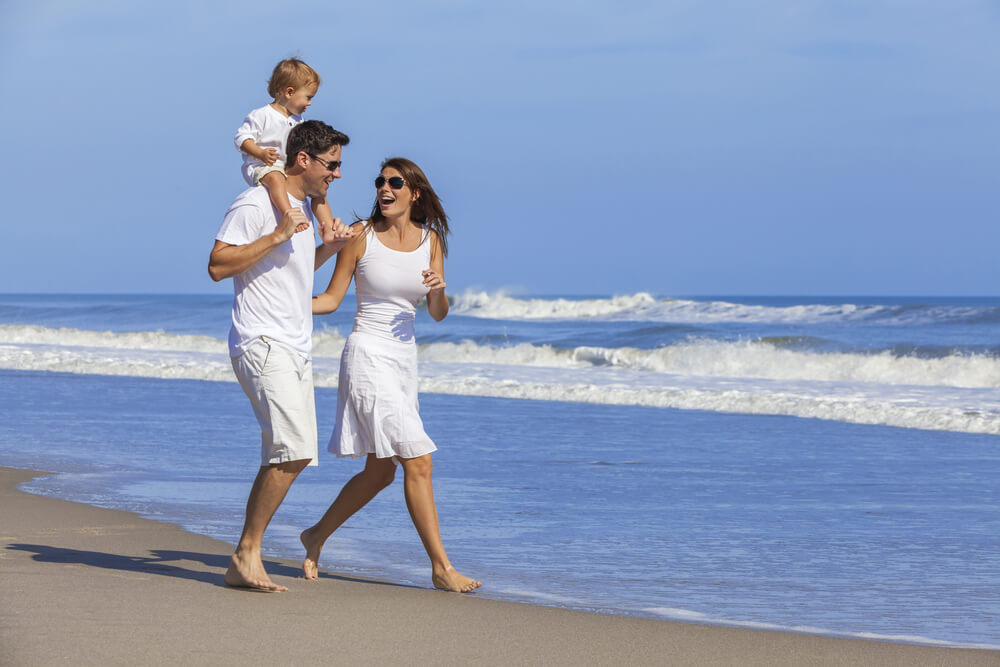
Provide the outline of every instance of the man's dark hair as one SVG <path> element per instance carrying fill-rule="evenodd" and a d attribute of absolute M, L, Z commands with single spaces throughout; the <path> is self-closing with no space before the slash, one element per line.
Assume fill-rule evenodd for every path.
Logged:
<path fill-rule="evenodd" d="M 297 125 L 290 131 L 286 145 L 286 165 L 293 165 L 299 152 L 304 152 L 309 155 L 314 156 L 330 149 L 334 145 L 345 146 L 349 144 L 349 137 L 345 134 L 336 130 L 322 121 L 316 120 L 308 120 Z"/>

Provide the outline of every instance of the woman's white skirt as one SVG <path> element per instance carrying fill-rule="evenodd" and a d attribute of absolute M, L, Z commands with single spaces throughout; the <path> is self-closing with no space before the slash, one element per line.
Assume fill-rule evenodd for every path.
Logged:
<path fill-rule="evenodd" d="M 338 384 L 338 403 L 336 423 L 328 449 L 339 457 L 362 457 L 373 453 L 379 458 L 397 457 L 406 459 L 422 456 L 438 449 L 425 432 L 419 413 L 416 344 L 402 343 L 354 330 L 349 336 L 342 354 Z"/>

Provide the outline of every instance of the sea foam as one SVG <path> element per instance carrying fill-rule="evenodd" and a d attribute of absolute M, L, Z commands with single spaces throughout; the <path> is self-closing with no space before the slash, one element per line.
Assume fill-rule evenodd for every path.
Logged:
<path fill-rule="evenodd" d="M 893 304 L 805 304 L 786 306 L 773 306 L 733 303 L 722 301 L 703 301 L 669 298 L 657 298 L 646 292 L 595 299 L 537 298 L 519 298 L 500 292 L 467 291 L 453 297 L 453 312 L 464 316 L 508 320 L 564 320 L 597 319 L 613 321 L 648 321 L 691 324 L 702 324 L 732 322 L 759 323 L 795 323 L 876 322 L 885 326 L 967 322 L 991 322 L 1000 320 L 1000 309 L 990 306 L 904 306 Z"/>
<path fill-rule="evenodd" d="M 988 355 L 952 355 L 939 358 L 899 357 L 887 352 L 873 354 L 804 352 L 761 341 L 742 342 L 688 341 L 656 349 L 581 347 L 563 350 L 547 345 L 488 346 L 466 341 L 429 343 L 419 347 L 421 390 L 434 393 L 808 417 L 856 423 L 980 433 L 1000 434 L 1000 360 Z M 211 337 L 148 332 L 116 333 L 24 326 L 0 326 L 0 368 L 8 369 L 233 382 L 226 342 Z M 346 338 L 337 330 L 323 330 L 314 334 L 316 386 L 336 388 L 339 357 Z"/>

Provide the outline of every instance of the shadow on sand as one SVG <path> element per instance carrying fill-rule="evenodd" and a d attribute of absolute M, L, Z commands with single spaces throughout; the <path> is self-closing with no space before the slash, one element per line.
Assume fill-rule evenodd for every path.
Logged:
<path fill-rule="evenodd" d="M 151 550 L 149 556 L 134 556 L 33 544 L 9 544 L 5 549 L 33 553 L 32 559 L 38 562 L 87 565 L 104 569 L 152 574 L 196 581 L 229 589 L 223 581 L 223 574 L 229 565 L 230 556 L 225 555 L 169 550 Z M 301 569 L 276 561 L 264 560 L 264 566 L 270 575 L 302 578 Z M 390 586 L 409 587 L 413 586 L 337 575 L 319 572 L 320 578 L 333 580 Z M 194 562 L 203 564 L 214 571 L 208 571 L 180 566 L 184 562 Z"/>

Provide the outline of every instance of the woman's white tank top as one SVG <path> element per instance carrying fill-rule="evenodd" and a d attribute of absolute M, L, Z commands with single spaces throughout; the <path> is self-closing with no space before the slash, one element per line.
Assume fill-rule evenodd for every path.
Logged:
<path fill-rule="evenodd" d="M 423 283 L 422 272 L 430 267 L 430 244 L 428 231 L 424 230 L 420 245 L 412 252 L 397 251 L 386 247 L 379 240 L 373 226 L 369 226 L 366 233 L 366 246 L 365 253 L 356 266 L 355 277 L 358 308 L 354 323 L 354 331 L 371 334 L 379 337 L 412 344 L 414 340 L 414 319 L 416 307 L 429 290 Z"/>

